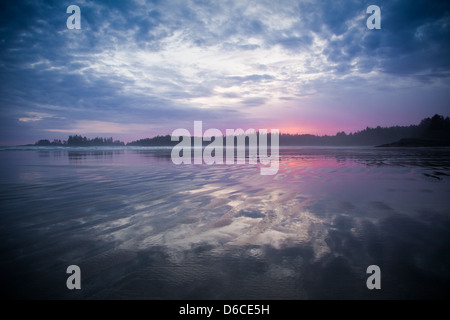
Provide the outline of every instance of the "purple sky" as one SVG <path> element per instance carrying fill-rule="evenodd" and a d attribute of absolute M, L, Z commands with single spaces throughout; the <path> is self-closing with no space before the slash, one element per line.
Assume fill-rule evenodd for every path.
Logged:
<path fill-rule="evenodd" d="M 369 2 L 345 0 L 325 1 L 130 1 L 10 1 L 0 6 L 0 145 L 33 143 L 39 139 L 65 139 L 72 134 L 81 134 L 90 137 L 103 136 L 128 141 L 170 133 L 177 128 L 193 129 L 193 120 L 202 120 L 204 128 L 278 129 L 291 133 L 334 134 L 339 131 L 353 132 L 367 127 L 416 124 L 436 113 L 449 116 L 450 83 L 450 3 L 443 1 L 378 0 Z M 76 3 L 81 9 L 81 30 L 69 30 L 66 26 L 66 7 Z M 372 3 L 381 7 L 381 30 L 368 30 L 366 8 Z"/>

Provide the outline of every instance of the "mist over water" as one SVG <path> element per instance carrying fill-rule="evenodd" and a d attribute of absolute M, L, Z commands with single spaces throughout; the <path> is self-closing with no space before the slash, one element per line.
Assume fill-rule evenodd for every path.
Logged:
<path fill-rule="evenodd" d="M 261 176 L 259 165 L 173 165 L 170 156 L 171 148 L 124 148 L 1 148 L 0 153 L 0 264 L 2 295 L 10 298 L 101 299 L 368 299 L 449 298 L 450 268 L 450 148 L 280 148 L 280 169 L 274 176 Z M 66 268 L 74 264 L 81 268 L 81 290 L 68 290 Z M 381 290 L 368 290 L 366 268 L 374 264 L 381 268 Z"/>

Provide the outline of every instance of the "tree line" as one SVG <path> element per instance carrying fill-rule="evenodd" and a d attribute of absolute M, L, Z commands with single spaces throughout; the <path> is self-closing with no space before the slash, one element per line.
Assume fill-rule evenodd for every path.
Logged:
<path fill-rule="evenodd" d="M 320 136 L 309 134 L 280 134 L 279 139 L 280 146 L 375 146 L 393 143 L 405 139 L 414 139 L 415 142 L 424 146 L 433 145 L 450 146 L 450 118 L 435 114 L 432 118 L 425 118 L 417 125 L 403 126 L 381 127 L 371 128 L 367 127 L 363 130 L 348 134 L 344 131 L 340 132 L 333 136 Z M 175 146 L 179 141 L 171 141 L 170 135 L 152 137 L 127 143 L 128 146 Z M 204 146 L 210 143 L 203 141 Z M 268 139 L 268 144 L 270 144 L 270 139 Z M 259 133 L 257 135 L 259 139 Z"/>
<path fill-rule="evenodd" d="M 69 136 L 68 140 L 62 140 L 54 139 L 52 142 L 46 139 L 42 139 L 35 143 L 36 146 L 124 146 L 125 144 L 124 142 L 117 140 L 113 140 L 112 136 L 109 138 L 97 137 L 93 139 L 90 139 L 86 137 L 82 137 L 81 135 L 76 135 L 74 136 Z"/>
<path fill-rule="evenodd" d="M 367 128 L 363 130 L 348 134 L 343 131 L 333 136 L 320 136 L 308 134 L 280 134 L 279 138 L 280 146 L 367 146 L 386 145 L 399 146 L 398 141 L 413 140 L 416 145 L 433 145 L 450 146 L 450 118 L 435 114 L 433 117 L 424 119 L 417 125 L 385 127 Z M 171 135 L 158 136 L 151 138 L 147 138 L 134 141 L 127 143 L 109 138 L 98 138 L 90 139 L 79 135 L 69 136 L 68 141 L 54 140 L 51 142 L 48 140 L 40 140 L 34 145 L 41 146 L 149 146 L 174 146 L 178 144 L 178 141 L 171 141 Z M 210 142 L 204 142 L 205 145 Z M 270 138 L 268 142 L 270 145 Z M 259 133 L 257 135 L 259 139 Z"/>

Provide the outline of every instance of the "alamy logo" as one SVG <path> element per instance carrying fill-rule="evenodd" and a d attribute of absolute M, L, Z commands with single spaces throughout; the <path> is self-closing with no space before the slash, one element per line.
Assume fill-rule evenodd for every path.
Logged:
<path fill-rule="evenodd" d="M 80 290 L 81 288 L 81 271 L 78 265 L 69 265 L 66 271 L 67 274 L 72 274 L 67 278 L 66 285 L 69 290 L 77 289 Z"/>
<path fill-rule="evenodd" d="M 225 164 L 229 165 L 246 163 L 246 152 L 248 149 L 248 164 L 258 164 L 258 158 L 261 165 L 261 175 L 273 175 L 277 173 L 279 168 L 279 129 L 271 129 L 270 138 L 270 155 L 268 155 L 268 139 L 269 135 L 266 129 L 261 129 L 257 132 L 253 129 L 249 129 L 245 131 L 242 129 L 226 129 L 226 137 L 219 129 L 208 129 L 203 134 L 202 121 L 194 121 L 194 133 L 193 137 L 188 130 L 180 128 L 173 131 L 171 137 L 171 141 L 181 141 L 172 149 L 171 158 L 173 163 L 177 165 L 184 164 L 192 164 L 193 157 L 193 164 L 224 164 L 224 149 L 226 153 Z M 210 143 L 204 147 L 205 141 Z M 237 145 L 235 146 L 235 140 L 237 140 Z M 248 144 L 245 142 L 248 137 Z M 224 138 L 227 143 L 224 145 Z"/>
<path fill-rule="evenodd" d="M 381 271 L 379 266 L 375 265 L 370 265 L 367 269 L 367 274 L 371 274 L 368 278 L 366 282 L 366 285 L 369 290 L 377 289 L 381 289 Z"/>
<path fill-rule="evenodd" d="M 75 5 L 69 5 L 71 6 L 67 7 L 66 13 L 68 13 L 72 15 L 68 17 L 66 21 L 66 25 L 68 29 L 81 29 L 81 11 L 79 6 Z"/>
<path fill-rule="evenodd" d="M 367 28 L 371 30 L 376 29 L 381 29 L 381 10 L 379 6 L 375 5 L 371 5 L 367 8 L 366 12 L 367 14 L 371 14 L 371 16 L 367 19 L 366 24 Z"/>

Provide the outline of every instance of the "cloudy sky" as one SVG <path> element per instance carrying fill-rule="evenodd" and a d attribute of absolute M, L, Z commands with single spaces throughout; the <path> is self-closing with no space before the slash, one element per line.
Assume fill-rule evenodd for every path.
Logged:
<path fill-rule="evenodd" d="M 126 141 L 162 134 L 170 134 L 175 128 L 186 128 L 193 131 L 193 120 L 202 120 L 205 128 L 268 128 L 293 133 L 334 134 L 338 131 L 352 132 L 371 126 L 410 125 L 436 113 L 450 116 L 450 2 L 438 0 L 377 0 L 363 1 L 341 0 L 326 1 L 288 0 L 239 0 L 227 1 L 189 0 L 65 1 L 2 1 L 0 8 L 0 145 L 32 143 L 41 138 L 54 139 L 67 139 L 68 135 L 78 133 L 89 137 L 109 136 Z M 366 8 L 373 3 L 381 8 L 381 30 L 368 30 Z M 67 6 L 75 4 L 81 8 L 81 30 L 66 28 Z"/>

